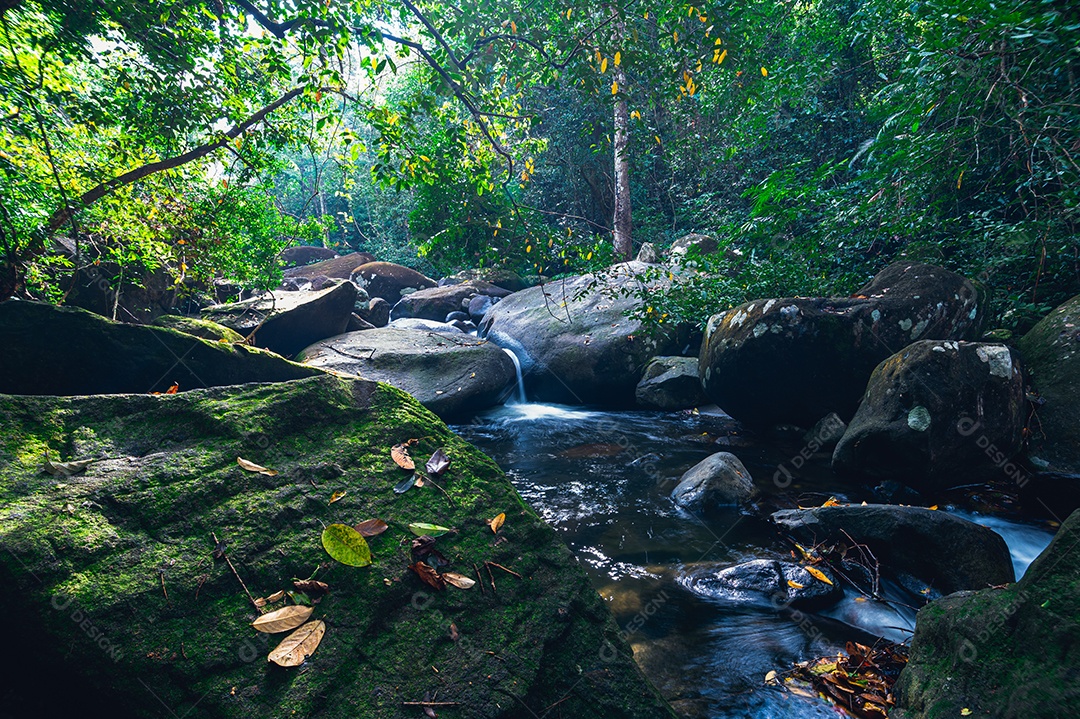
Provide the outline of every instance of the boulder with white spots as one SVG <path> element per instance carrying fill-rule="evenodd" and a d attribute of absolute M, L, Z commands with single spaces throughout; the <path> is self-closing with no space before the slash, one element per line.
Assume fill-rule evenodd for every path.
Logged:
<path fill-rule="evenodd" d="M 890 265 L 849 298 L 794 298 L 755 300 L 714 316 L 708 322 L 699 359 L 699 370 L 705 393 L 731 416 L 758 427 L 789 423 L 809 428 L 833 411 L 845 420 L 853 415 L 872 372 L 878 363 L 916 340 L 960 340 L 978 337 L 983 312 L 981 292 L 965 277 L 932 265 L 904 262 Z"/>
<path fill-rule="evenodd" d="M 882 362 L 871 376 L 862 403 L 833 453 L 833 468 L 839 472 L 861 478 L 898 480 L 921 490 L 935 491 L 978 478 L 1009 480 L 1018 470 L 1010 461 L 1020 451 L 1026 412 L 1023 374 L 1018 353 L 1004 344 L 927 340 L 916 342 Z"/>

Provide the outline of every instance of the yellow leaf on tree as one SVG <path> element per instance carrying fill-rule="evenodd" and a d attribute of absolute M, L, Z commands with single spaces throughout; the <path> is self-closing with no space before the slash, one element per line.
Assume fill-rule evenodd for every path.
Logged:
<path fill-rule="evenodd" d="M 621 52 L 617 51 L 614 56 L 614 65 L 616 66 L 620 66 L 621 62 Z"/>
<path fill-rule="evenodd" d="M 607 58 L 603 58 L 601 62 L 601 66 L 600 70 L 601 74 L 606 73 L 607 65 L 608 63 Z"/>
<path fill-rule="evenodd" d="M 717 64 L 722 64 L 728 53 L 728 52 L 725 48 L 720 54 L 717 59 Z"/>
<path fill-rule="evenodd" d="M 806 571 L 819 580 L 827 584 L 832 585 L 833 583 L 822 571 L 814 567 L 808 567 L 805 567 Z"/>
<path fill-rule="evenodd" d="M 612 94 L 613 95 L 617 94 L 618 90 L 618 85 L 617 81 L 613 81 L 611 88 Z"/>
<path fill-rule="evenodd" d="M 641 115 L 639 111 L 635 110 L 631 113 L 631 117 L 639 120 L 641 119 Z"/>
<path fill-rule="evenodd" d="M 673 33 L 673 43 L 677 43 L 678 41 L 678 32 L 676 31 L 674 32 Z"/>
<path fill-rule="evenodd" d="M 768 73 L 767 69 L 763 66 L 760 71 L 763 77 L 767 77 Z"/>
<path fill-rule="evenodd" d="M 571 16 L 572 10 L 572 8 L 568 8 L 565 14 L 567 19 L 569 20 Z"/>
<path fill-rule="evenodd" d="M 526 253 L 531 253 L 532 248 L 531 245 L 527 245 L 526 249 Z"/>
<path fill-rule="evenodd" d="M 511 29 L 514 34 L 517 34 L 517 29 L 516 24 L 514 21 L 510 21 L 510 25 Z"/>
<path fill-rule="evenodd" d="M 657 135 L 658 136 L 654 136 L 655 140 L 656 140 L 657 144 L 661 144 L 661 138 Z"/>

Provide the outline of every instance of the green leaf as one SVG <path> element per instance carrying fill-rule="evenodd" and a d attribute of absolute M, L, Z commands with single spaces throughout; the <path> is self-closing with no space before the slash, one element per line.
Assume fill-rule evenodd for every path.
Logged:
<path fill-rule="evenodd" d="M 326 527 L 322 534 L 322 544 L 327 553 L 338 562 L 351 566 L 367 566 L 371 564 L 371 555 L 369 547 L 362 535 L 353 528 L 343 524 L 331 524 Z"/>
<path fill-rule="evenodd" d="M 418 536 L 422 536 L 426 535 L 434 537 L 442 536 L 450 531 L 450 529 L 442 526 L 426 523 L 413 523 L 408 525 L 409 530 Z"/>

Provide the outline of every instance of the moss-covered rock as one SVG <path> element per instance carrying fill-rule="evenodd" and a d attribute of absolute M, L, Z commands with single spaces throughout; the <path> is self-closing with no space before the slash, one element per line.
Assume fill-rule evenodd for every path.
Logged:
<path fill-rule="evenodd" d="M 325 376 L 295 382 L 202 390 L 173 396 L 0 397 L 0 560 L 8 612 L 4 674 L 22 684 L 13 712 L 57 691 L 58 676 L 94 690 L 71 703 L 83 707 L 99 702 L 118 716 L 184 715 L 196 706 L 201 717 L 417 717 L 420 709 L 401 704 L 431 698 L 461 704 L 438 709 L 441 717 L 512 717 L 542 715 L 573 717 L 663 717 L 672 715 L 641 675 L 607 610 L 555 533 L 521 500 L 496 464 L 452 434 L 438 419 L 402 392 L 383 384 Z M 331 587 L 312 615 L 328 625 L 322 644 L 301 669 L 284 669 L 268 664 L 266 655 L 284 635 L 260 635 L 249 626 L 258 615 L 226 562 L 214 559 L 212 534 L 227 544 L 227 557 L 254 596 L 263 598 L 320 568 L 317 577 Z M 434 591 L 408 569 L 411 522 L 432 522 L 456 529 L 436 544 L 456 570 L 475 577 L 479 566 L 484 589 Z M 369 540 L 375 563 L 359 569 L 331 561 L 319 542 L 324 525 L 378 517 L 390 523 L 390 531 Z M 404 473 L 389 458 L 392 444 L 418 437 L 412 453 L 420 460 L 442 446 L 453 463 L 439 481 L 446 494 L 430 485 L 395 494 Z M 40 471 L 46 449 L 54 460 L 97 458 L 83 474 L 58 478 Z M 238 456 L 278 470 L 276 477 L 243 471 L 236 463 Z M 485 523 L 500 512 L 507 520 L 497 537 Z M 483 562 L 492 560 L 520 574 L 520 578 L 492 566 L 493 589 Z"/>
<path fill-rule="evenodd" d="M 972 282 L 943 268 L 920 263 L 902 262 L 889 265 L 850 298 L 791 298 L 756 300 L 711 317 L 707 325 L 699 359 L 699 373 L 706 395 L 736 419 L 760 428 L 789 422 L 808 429 L 832 411 L 846 421 L 854 414 L 869 378 L 877 364 L 917 339 L 957 340 L 978 338 L 983 318 L 982 295 Z"/>
<path fill-rule="evenodd" d="M 244 337 L 234 330 L 211 321 L 179 315 L 162 315 L 154 320 L 153 325 L 176 330 L 194 336 L 213 341 L 219 341 L 223 340 L 230 343 L 244 342 Z"/>
<path fill-rule="evenodd" d="M 322 371 L 287 361 L 277 354 L 239 344 L 212 342 L 172 329 L 117 323 L 85 310 L 11 299 L 0 305 L 0 393 L 64 395 L 126 393 L 144 393 L 167 390 L 175 381 L 181 391 L 251 382 L 275 382 L 314 376 Z"/>
<path fill-rule="evenodd" d="M 1055 719 L 1074 715 L 1080 704 L 1080 557 L 1080 512 L 1074 512 L 1019 582 L 1004 588 L 960 593 L 935 601 L 919 611 L 908 664 L 900 676 L 896 691 L 899 708 L 889 716 L 935 719 L 962 716 L 967 708 L 971 716 L 1016 719 Z"/>

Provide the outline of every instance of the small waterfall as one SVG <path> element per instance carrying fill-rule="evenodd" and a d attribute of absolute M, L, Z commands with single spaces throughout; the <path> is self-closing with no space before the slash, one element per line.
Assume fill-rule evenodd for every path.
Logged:
<path fill-rule="evenodd" d="M 506 402 L 508 404 L 523 404 L 527 402 L 526 398 L 520 361 L 514 352 L 507 348 L 502 348 L 511 359 L 514 365 L 516 374 L 517 386 L 516 395 Z"/>

